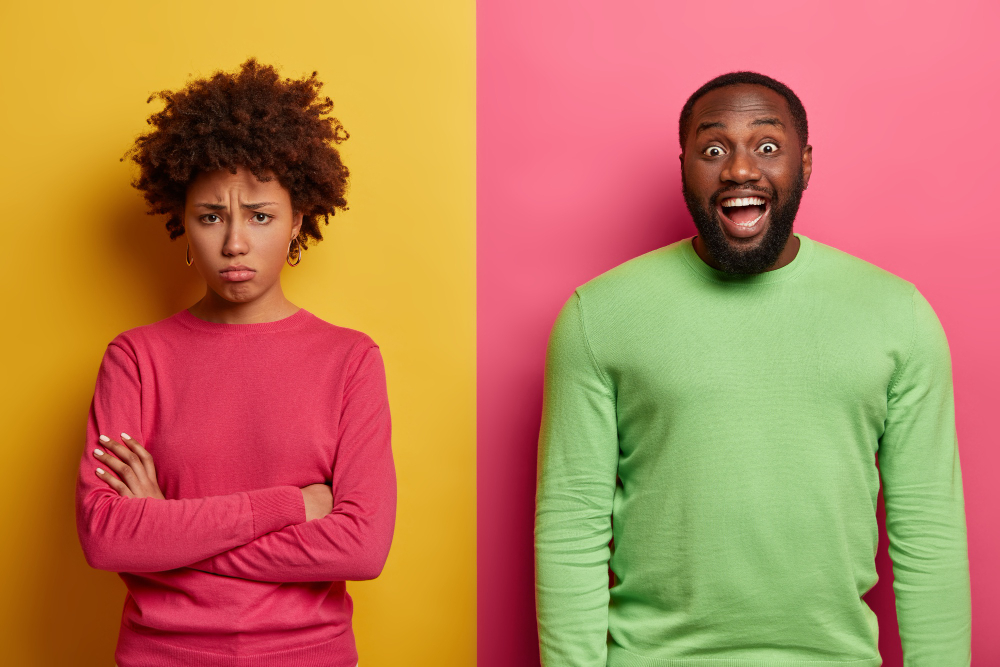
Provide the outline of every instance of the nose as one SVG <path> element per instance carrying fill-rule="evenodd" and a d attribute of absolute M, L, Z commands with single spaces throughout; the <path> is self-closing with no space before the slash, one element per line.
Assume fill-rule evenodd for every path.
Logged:
<path fill-rule="evenodd" d="M 720 174 L 721 181 L 741 184 L 756 181 L 761 179 L 761 173 L 752 155 L 748 153 L 745 149 L 739 148 L 731 153 Z"/>
<path fill-rule="evenodd" d="M 249 248 L 248 241 L 244 227 L 238 220 L 231 216 L 226 228 L 226 233 L 222 250 L 223 254 L 228 257 L 239 256 L 247 253 Z"/>

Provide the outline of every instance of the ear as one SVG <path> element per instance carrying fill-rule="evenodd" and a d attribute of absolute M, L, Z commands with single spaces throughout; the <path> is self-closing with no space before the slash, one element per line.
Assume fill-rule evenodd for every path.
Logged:
<path fill-rule="evenodd" d="M 812 145 L 806 145 L 803 151 L 802 158 L 803 188 L 807 187 L 810 179 L 812 167 Z"/>
<path fill-rule="evenodd" d="M 299 235 L 301 228 L 303 222 L 304 214 L 299 212 L 295 212 L 293 218 L 293 223 L 290 240 L 295 239 Z"/>

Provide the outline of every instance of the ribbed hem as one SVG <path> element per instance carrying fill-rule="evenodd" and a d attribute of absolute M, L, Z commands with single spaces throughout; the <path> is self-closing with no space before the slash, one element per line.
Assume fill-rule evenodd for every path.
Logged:
<path fill-rule="evenodd" d="M 115 657 L 118 667 L 233 667 L 354 667 L 359 663 L 352 631 L 348 631 L 333 640 L 314 645 L 279 651 L 252 655 L 237 656 L 192 650 L 164 643 L 132 631 L 123 626 L 120 631 Z"/>
<path fill-rule="evenodd" d="M 175 321 L 186 328 L 216 334 L 237 334 L 241 335 L 254 334 L 262 334 L 293 329 L 316 317 L 304 309 L 300 309 L 288 317 L 276 321 L 255 323 L 237 324 L 210 322 L 199 318 L 193 315 L 187 310 L 183 310 L 172 316 Z"/>
<path fill-rule="evenodd" d="M 859 660 L 818 660 L 767 660 L 745 659 L 699 659 L 651 658 L 638 655 L 611 643 L 608 648 L 607 667 L 880 667 L 883 661 L 878 657 Z"/>
<path fill-rule="evenodd" d="M 306 519 L 304 503 L 301 490 L 294 486 L 281 486 L 252 491 L 248 492 L 253 519 L 253 529 L 254 539 L 287 526 L 303 523 Z"/>

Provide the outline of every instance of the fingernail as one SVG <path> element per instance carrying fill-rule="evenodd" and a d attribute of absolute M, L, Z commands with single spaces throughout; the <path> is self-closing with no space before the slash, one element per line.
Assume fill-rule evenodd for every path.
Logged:
<path fill-rule="evenodd" d="M 102 468 L 97 468 L 96 471 L 97 473 L 102 475 L 106 473 L 105 472 Z"/>
<path fill-rule="evenodd" d="M 95 448 L 94 453 L 96 456 L 103 456 L 104 454 L 104 452 L 100 449 L 96 449 Z"/>
<path fill-rule="evenodd" d="M 100 441 L 105 443 L 110 442 L 110 438 L 104 435 L 100 435 L 99 439 Z"/>
<path fill-rule="evenodd" d="M 127 440 L 132 438 L 128 435 L 129 434 L 124 433 L 121 433 L 121 437 Z"/>

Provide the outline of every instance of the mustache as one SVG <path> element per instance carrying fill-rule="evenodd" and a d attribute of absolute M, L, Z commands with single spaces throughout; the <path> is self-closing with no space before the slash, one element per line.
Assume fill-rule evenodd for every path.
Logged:
<path fill-rule="evenodd" d="M 757 185 L 746 184 L 738 187 L 728 186 L 721 188 L 714 193 L 709 200 L 710 206 L 714 208 L 720 198 L 737 190 L 741 192 L 752 191 L 767 195 L 768 199 L 775 200 L 777 193 L 772 189 Z"/>

